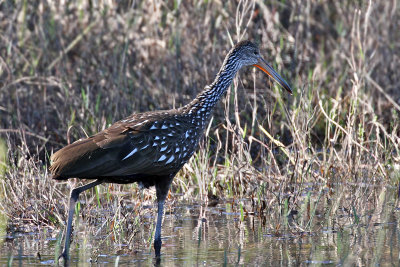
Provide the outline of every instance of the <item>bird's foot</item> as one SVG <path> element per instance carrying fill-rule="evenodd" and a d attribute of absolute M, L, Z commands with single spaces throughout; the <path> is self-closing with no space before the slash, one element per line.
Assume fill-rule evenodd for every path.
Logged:
<path fill-rule="evenodd" d="M 161 262 L 161 246 L 162 244 L 161 239 L 159 239 L 154 241 L 155 257 L 155 266 L 160 266 Z"/>
<path fill-rule="evenodd" d="M 156 258 L 160 258 L 161 256 L 161 246 L 162 244 L 161 239 L 157 239 L 159 240 L 155 240 L 154 243 L 155 254 Z"/>
<path fill-rule="evenodd" d="M 63 259 L 64 261 L 64 266 L 68 266 L 69 257 L 67 256 L 69 256 L 67 252 L 64 250 L 62 254 L 60 254 L 58 258 L 58 262 L 60 262 L 60 259 Z"/>

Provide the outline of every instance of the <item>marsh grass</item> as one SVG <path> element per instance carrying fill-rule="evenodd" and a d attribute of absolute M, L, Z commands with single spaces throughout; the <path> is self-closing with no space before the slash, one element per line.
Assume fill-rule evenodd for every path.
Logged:
<path fill-rule="evenodd" d="M 0 138 L 1 210 L 8 218 L 8 231 L 33 231 L 36 226 L 45 226 L 59 230 L 64 228 L 69 190 L 82 181 L 55 182 L 48 176 L 49 155 L 66 144 L 99 131 L 131 113 L 183 106 L 213 80 L 227 50 L 241 38 L 249 38 L 259 43 L 263 55 L 294 88 L 294 96 L 288 96 L 264 75 L 250 68 L 241 72 L 216 110 L 200 148 L 175 178 L 171 191 L 177 193 L 167 201 L 171 208 L 177 201 L 191 199 L 196 202 L 208 203 L 216 199 L 252 199 L 250 206 L 237 201 L 241 220 L 250 215 L 264 218 L 265 226 L 278 236 L 287 230 L 297 234 L 321 231 L 323 227 L 340 230 L 350 226 L 352 231 L 387 219 L 397 204 L 398 195 L 386 191 L 398 186 L 400 177 L 399 132 L 399 11 L 396 1 L 293 1 L 265 3 L 261 1 L 229 1 L 225 3 L 214 1 L 174 1 L 166 2 L 128 1 L 124 4 L 66 2 L 59 6 L 51 2 L 3 1 L 0 5 Z M 153 204 L 155 197 L 154 190 L 140 191 L 136 185 L 105 185 L 82 195 L 78 219 L 86 222 L 83 227 L 95 236 L 100 232 L 121 243 L 150 245 L 153 225 L 143 223 L 154 215 L 154 210 L 142 208 Z M 349 235 L 340 236 L 340 254 L 349 261 L 353 259 L 345 240 Z M 372 256 L 379 262 L 379 253 Z"/>

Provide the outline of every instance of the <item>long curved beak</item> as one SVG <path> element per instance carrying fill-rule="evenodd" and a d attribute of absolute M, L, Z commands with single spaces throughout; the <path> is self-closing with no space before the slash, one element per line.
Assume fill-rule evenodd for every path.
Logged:
<path fill-rule="evenodd" d="M 278 83 L 292 95 L 292 91 L 290 87 L 286 81 L 268 64 L 260 57 L 258 60 L 258 63 L 253 65 L 253 66 L 257 67 L 263 71 L 276 81 Z"/>

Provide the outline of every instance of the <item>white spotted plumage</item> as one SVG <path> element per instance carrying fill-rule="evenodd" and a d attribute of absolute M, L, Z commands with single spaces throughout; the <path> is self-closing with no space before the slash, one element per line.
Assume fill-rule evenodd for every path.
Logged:
<path fill-rule="evenodd" d="M 171 163 L 174 159 L 175 157 L 173 155 L 169 158 L 171 159 L 167 159 L 169 160 L 165 163 L 167 164 Z"/>
<path fill-rule="evenodd" d="M 129 154 L 125 156 L 122 160 L 124 160 L 130 157 L 138 151 L 138 149 L 136 148 L 132 150 Z"/>
<path fill-rule="evenodd" d="M 165 155 L 161 155 L 161 157 L 156 161 L 160 162 L 165 160 L 166 158 L 166 156 Z"/>

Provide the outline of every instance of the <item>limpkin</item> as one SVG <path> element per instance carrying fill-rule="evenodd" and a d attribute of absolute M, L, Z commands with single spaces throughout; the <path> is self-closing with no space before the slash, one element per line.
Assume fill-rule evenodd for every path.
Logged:
<path fill-rule="evenodd" d="M 188 104 L 178 109 L 141 113 L 132 115 L 115 123 L 108 128 L 88 138 L 79 140 L 61 149 L 52 155 L 50 170 L 55 180 L 65 180 L 71 178 L 91 179 L 96 180 L 81 187 L 74 188 L 71 192 L 64 250 L 60 257 L 68 261 L 72 223 L 76 202 L 80 193 L 102 183 L 111 183 L 124 184 L 136 182 L 147 188 L 155 185 L 158 208 L 154 245 L 156 257 L 160 257 L 161 243 L 161 228 L 163 215 L 164 203 L 174 176 L 191 157 L 195 151 L 203 134 L 205 128 L 209 122 L 213 110 L 216 104 L 230 85 L 235 75 L 241 67 L 253 65 L 265 72 L 290 93 L 291 89 L 287 82 L 271 67 L 262 58 L 258 47 L 250 41 L 241 41 L 232 48 L 227 55 L 220 70 L 212 84 L 205 87 L 204 91 Z"/>

